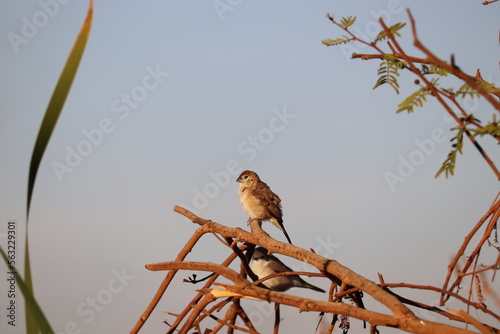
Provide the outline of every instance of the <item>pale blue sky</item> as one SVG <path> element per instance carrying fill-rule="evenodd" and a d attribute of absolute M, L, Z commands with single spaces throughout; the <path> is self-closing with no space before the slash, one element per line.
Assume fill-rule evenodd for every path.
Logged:
<path fill-rule="evenodd" d="M 499 5 L 483 6 L 480 0 L 449 3 L 430 1 L 232 1 L 231 11 L 217 12 L 214 1 L 96 1 L 92 31 L 75 81 L 43 160 L 34 191 L 29 231 L 36 294 L 55 330 L 62 333 L 67 323 L 74 323 L 85 333 L 127 332 L 132 328 L 159 285 L 164 274 L 145 271 L 144 264 L 172 260 L 196 228 L 173 211 L 174 204 L 194 208 L 203 217 L 231 226 L 246 228 L 246 218 L 238 203 L 235 167 L 254 170 L 282 198 L 286 228 L 297 247 L 314 248 L 319 252 L 376 281 L 378 271 L 389 281 L 442 285 L 448 262 L 467 233 L 487 209 L 499 189 L 494 175 L 471 145 L 466 145 L 453 178 L 433 178 L 448 153 L 451 123 L 443 119 L 444 111 L 433 101 L 411 115 L 395 115 L 396 106 L 415 89 L 414 77 L 404 74 L 400 96 L 387 86 L 373 91 L 378 63 L 348 59 L 352 49 L 326 48 L 320 41 L 343 34 L 325 18 L 325 14 L 359 17 L 354 29 L 370 36 L 380 14 L 390 23 L 408 20 L 404 8 L 411 7 L 422 42 L 445 60 L 453 52 L 458 65 L 472 75 L 479 66 L 485 79 L 500 83 L 498 71 Z M 19 259 L 22 265 L 28 165 L 39 125 L 59 75 L 86 14 L 86 1 L 61 4 L 55 0 L 0 3 L 0 162 L 0 233 L 5 233 L 8 219 L 17 219 Z M 197 287 L 180 283 L 187 273 L 178 276 L 173 290 L 166 295 L 144 328 L 144 333 L 166 332 L 164 311 L 177 312 Z M 190 255 L 189 260 L 214 260 L 223 258 L 228 251 L 209 237 Z M 282 327 L 312 332 L 317 317 L 286 310 Z M 391 189 L 384 176 L 387 172 L 397 173 L 402 159 L 424 157 L 423 161 Z M 482 116 L 493 112 L 485 102 L 470 101 L 466 107 Z M 409 27 L 404 27 L 402 44 L 411 55 L 422 55 L 412 47 Z M 99 297 L 106 302 L 92 318 L 88 298 Z M 21 308 L 16 329 L 0 321 L 0 329 L 7 328 L 9 333 L 23 333 Z M 482 143 L 499 166 L 498 147 L 489 141 Z M 423 156 L 417 142 L 428 144 L 433 133 L 441 133 Z M 8 38 L 14 34 L 25 37 L 24 43 L 13 45 Z M 263 226 L 278 240 L 285 240 L 277 228 Z M 122 271 L 131 277 L 120 284 L 113 278 Z M 0 303 L 7 303 L 1 279 Z M 256 319 L 267 312 L 254 305 Z M 273 317 L 265 316 L 264 332 L 273 321 Z M 313 284 L 325 287 L 325 281 L 310 279 Z M 84 153 L 81 159 L 69 155 L 71 151 Z M 316 292 L 294 291 L 314 298 Z M 432 303 L 432 296 L 420 301 Z M 356 52 L 371 52 L 366 47 Z"/>

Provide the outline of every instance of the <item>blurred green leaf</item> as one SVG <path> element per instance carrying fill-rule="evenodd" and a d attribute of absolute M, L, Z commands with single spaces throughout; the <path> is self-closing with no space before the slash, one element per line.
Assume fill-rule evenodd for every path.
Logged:
<path fill-rule="evenodd" d="M 85 20 L 60 76 L 47 108 L 36 140 L 31 159 L 28 178 L 27 205 L 27 213 L 26 217 L 28 223 L 33 191 L 38 170 L 46 148 L 54 129 L 67 97 L 74 79 L 90 33 L 93 11 L 93 0 L 90 0 L 87 16 Z M 50 326 L 46 327 L 40 318 L 39 313 L 31 311 L 30 299 L 33 299 L 33 288 L 29 253 L 28 230 L 26 227 L 25 266 L 24 271 L 25 277 L 24 286 L 21 290 L 26 298 L 26 323 L 27 333 L 32 334 L 38 334 L 41 329 L 43 333 L 49 333 Z"/>
<path fill-rule="evenodd" d="M 49 140 L 54 129 L 67 97 L 77 71 L 79 64 L 83 54 L 90 31 L 93 9 L 93 1 L 91 0 L 87 16 L 73 47 L 62 72 L 45 113 L 38 135 L 32 155 L 30 166 L 28 183 L 27 212 L 28 216 L 35 182 L 38 169 Z"/>
<path fill-rule="evenodd" d="M 399 104 L 396 113 L 401 113 L 399 112 L 408 111 L 406 112 L 411 113 L 413 112 L 415 107 L 422 107 L 425 101 L 426 102 L 427 101 L 426 96 L 432 93 L 431 92 L 427 87 L 421 87 L 415 92 L 406 98 L 403 102 Z"/>
<path fill-rule="evenodd" d="M 356 19 L 356 17 L 350 16 L 346 17 L 342 17 L 340 21 L 340 26 L 347 28 L 355 23 Z"/>
<path fill-rule="evenodd" d="M 0 253 L 4 260 L 7 264 L 9 268 L 9 273 L 14 273 L 16 283 L 19 287 L 23 295 L 25 300 L 26 312 L 35 320 L 37 325 L 36 328 L 37 332 L 46 333 L 54 333 L 42 310 L 38 304 L 31 291 L 28 287 L 26 283 L 22 278 L 15 267 L 9 264 L 9 259 L 4 251 L 0 246 Z"/>
<path fill-rule="evenodd" d="M 403 28 L 406 24 L 407 23 L 397 23 L 392 26 L 388 28 L 391 33 L 396 36 L 401 37 L 399 30 Z M 373 44 L 375 44 L 386 39 L 388 39 L 388 37 L 387 33 L 383 30 L 381 30 L 378 35 L 372 43 Z"/>
<path fill-rule="evenodd" d="M 380 86 L 384 84 L 388 84 L 399 94 L 399 84 L 397 78 L 400 74 L 399 73 L 399 69 L 403 68 L 407 65 L 405 62 L 395 58 L 396 57 L 388 56 L 381 61 L 380 66 L 378 72 L 379 77 L 373 89 L 375 89 Z"/>
<path fill-rule="evenodd" d="M 327 46 L 332 46 L 349 43 L 349 42 L 353 41 L 353 38 L 343 35 L 342 38 L 330 39 L 326 39 L 322 40 L 322 43 Z"/>

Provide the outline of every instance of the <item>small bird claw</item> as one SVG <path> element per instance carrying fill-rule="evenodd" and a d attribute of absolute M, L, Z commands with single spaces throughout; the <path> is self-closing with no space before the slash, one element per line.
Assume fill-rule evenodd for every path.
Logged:
<path fill-rule="evenodd" d="M 251 222 L 255 220 L 259 221 L 263 220 L 260 218 L 249 218 L 247 222 L 247 225 L 250 225 Z"/>

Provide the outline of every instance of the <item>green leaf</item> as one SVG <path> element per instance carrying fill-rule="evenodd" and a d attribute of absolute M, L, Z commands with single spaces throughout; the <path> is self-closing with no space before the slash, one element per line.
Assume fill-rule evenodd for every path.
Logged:
<path fill-rule="evenodd" d="M 462 98 L 469 97 L 473 99 L 473 98 L 478 97 L 478 99 L 481 95 L 473 88 L 467 83 L 464 83 L 455 93 L 455 95 Z"/>
<path fill-rule="evenodd" d="M 27 208 L 28 216 L 35 182 L 38 169 L 45 150 L 69 92 L 83 54 L 90 31 L 93 9 L 93 1 L 91 0 L 87 16 L 64 67 L 45 113 L 35 144 L 31 159 L 28 183 Z"/>
<path fill-rule="evenodd" d="M 87 15 L 81 29 L 60 76 L 45 113 L 35 144 L 32 154 L 29 171 L 28 180 L 27 203 L 27 223 L 29 220 L 29 216 L 32 197 L 37 174 L 42 159 L 46 148 L 68 95 L 75 76 L 87 42 L 90 33 L 93 11 L 93 0 L 90 0 Z M 40 323 L 36 312 L 31 312 L 28 299 L 26 307 L 26 325 L 27 333 L 32 334 L 38 334 L 41 329 L 44 333 L 48 333 Z M 25 277 L 24 286 L 29 293 L 24 296 L 32 296 L 33 292 L 33 287 L 30 262 L 28 235 L 28 230 L 26 227 L 25 266 L 24 272 Z"/>
<path fill-rule="evenodd" d="M 441 167 L 437 173 L 436 172 L 435 178 L 439 177 L 444 171 L 446 179 L 447 178 L 454 175 L 455 165 L 456 167 L 457 152 L 463 155 L 463 136 L 466 130 L 462 127 L 455 127 L 450 130 L 457 130 L 456 136 L 451 139 L 452 145 L 452 149 L 449 153 L 446 160 L 443 163 Z"/>
<path fill-rule="evenodd" d="M 428 64 L 422 64 L 422 71 L 421 69 L 422 74 L 426 75 L 431 74 L 436 74 L 440 76 L 447 76 L 449 73 L 450 72 L 436 65 L 432 64 L 426 65 Z"/>
<path fill-rule="evenodd" d="M 391 33 L 396 36 L 401 37 L 399 30 L 403 28 L 406 24 L 407 23 L 397 23 L 392 26 L 388 28 Z M 387 33 L 383 30 L 379 32 L 379 33 L 375 39 L 372 43 L 373 44 L 375 44 L 386 39 L 388 39 L 388 37 Z"/>
<path fill-rule="evenodd" d="M 399 84 L 396 78 L 400 75 L 399 73 L 399 69 L 406 66 L 406 63 L 394 57 L 388 56 L 390 57 L 384 57 L 384 61 L 381 61 L 380 66 L 378 72 L 379 77 L 373 89 L 375 89 L 380 86 L 384 84 L 388 84 L 399 94 Z"/>
<path fill-rule="evenodd" d="M 484 126 L 481 128 L 468 128 L 467 130 L 473 133 L 474 136 L 478 136 L 482 137 L 488 135 L 492 135 L 495 139 L 500 140 L 500 123 L 497 119 L 495 114 L 492 115 L 493 119 Z"/>
<path fill-rule="evenodd" d="M 477 92 L 475 88 L 471 87 L 468 83 L 466 83 L 460 87 L 455 93 L 457 96 L 463 98 L 468 97 L 473 98 L 477 97 L 481 97 L 481 94 Z M 481 77 L 481 80 L 476 80 L 476 83 L 489 93 L 493 94 L 498 96 L 500 93 L 500 89 L 495 87 L 494 84 L 485 81 Z"/>
<path fill-rule="evenodd" d="M 350 36 L 343 35 L 342 38 L 330 39 L 326 39 L 322 40 L 322 43 L 327 46 L 332 46 L 349 43 L 349 42 L 353 41 L 353 38 L 348 37 Z"/>
<path fill-rule="evenodd" d="M 445 173 L 445 177 L 447 178 L 454 175 L 454 170 L 456 162 L 456 150 L 453 150 L 448 154 L 447 158 L 443 163 L 441 167 L 437 173 L 436 172 L 435 178 L 438 178 L 443 172 Z"/>
<path fill-rule="evenodd" d="M 26 282 L 22 278 L 15 267 L 9 263 L 9 259 L 3 249 L 0 246 L 0 253 L 3 258 L 9 269 L 9 276 L 11 272 L 15 277 L 16 282 L 20 289 L 23 295 L 25 300 L 26 312 L 30 314 L 30 318 L 31 318 L 35 321 L 37 326 L 35 328 L 37 333 L 40 332 L 44 334 L 47 333 L 54 333 L 48 321 L 43 312 L 32 293 Z"/>
<path fill-rule="evenodd" d="M 495 85 L 486 81 L 484 79 L 475 81 L 484 89 L 489 93 L 497 95 L 497 97 L 500 92 L 500 88 L 495 87 Z"/>
<path fill-rule="evenodd" d="M 26 328 L 26 332 L 29 334 L 39 334 L 41 327 L 35 315 L 35 312 L 29 311 L 29 307 L 30 308 L 34 307 L 30 303 L 30 301 L 26 300 L 26 295 L 23 293 L 25 297 L 25 306 Z M 33 296 L 33 291 L 34 291 L 33 287 L 31 271 L 31 261 L 30 259 L 28 234 L 26 230 L 25 239 L 25 261 L 24 265 L 25 281 L 26 288 L 27 288 L 30 295 Z"/>
<path fill-rule="evenodd" d="M 403 111 L 410 113 L 414 111 L 414 107 L 422 107 L 425 101 L 427 101 L 426 96 L 432 94 L 432 91 L 428 88 L 423 86 L 412 94 L 406 98 L 403 102 L 399 104 L 396 113 L 399 113 Z M 439 78 L 433 78 L 430 82 L 433 86 L 438 87 Z"/>
<path fill-rule="evenodd" d="M 356 17 L 350 16 L 346 17 L 342 17 L 340 21 L 340 26 L 343 26 L 341 27 L 346 28 L 354 24 L 356 20 Z"/>
<path fill-rule="evenodd" d="M 413 112 L 415 107 L 422 107 L 425 101 L 426 102 L 427 101 L 426 96 L 430 94 L 431 92 L 428 88 L 424 87 L 422 87 L 406 98 L 402 103 L 397 106 L 399 107 L 395 113 L 399 113 L 407 110 L 408 114 Z"/>

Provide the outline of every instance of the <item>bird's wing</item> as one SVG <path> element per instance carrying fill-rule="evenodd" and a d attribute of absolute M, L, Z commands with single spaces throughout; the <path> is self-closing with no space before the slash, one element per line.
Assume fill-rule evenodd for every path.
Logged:
<path fill-rule="evenodd" d="M 255 194 L 261 202 L 263 206 L 267 207 L 272 217 L 276 218 L 281 224 L 282 221 L 282 216 L 281 201 L 279 197 L 273 192 L 271 190 L 267 184 L 261 181 L 258 185 Z"/>
<path fill-rule="evenodd" d="M 292 269 L 287 266 L 280 260 L 276 257 L 272 255 L 267 255 L 268 259 L 270 262 L 269 266 L 271 270 L 275 273 L 290 272 L 294 271 Z"/>

